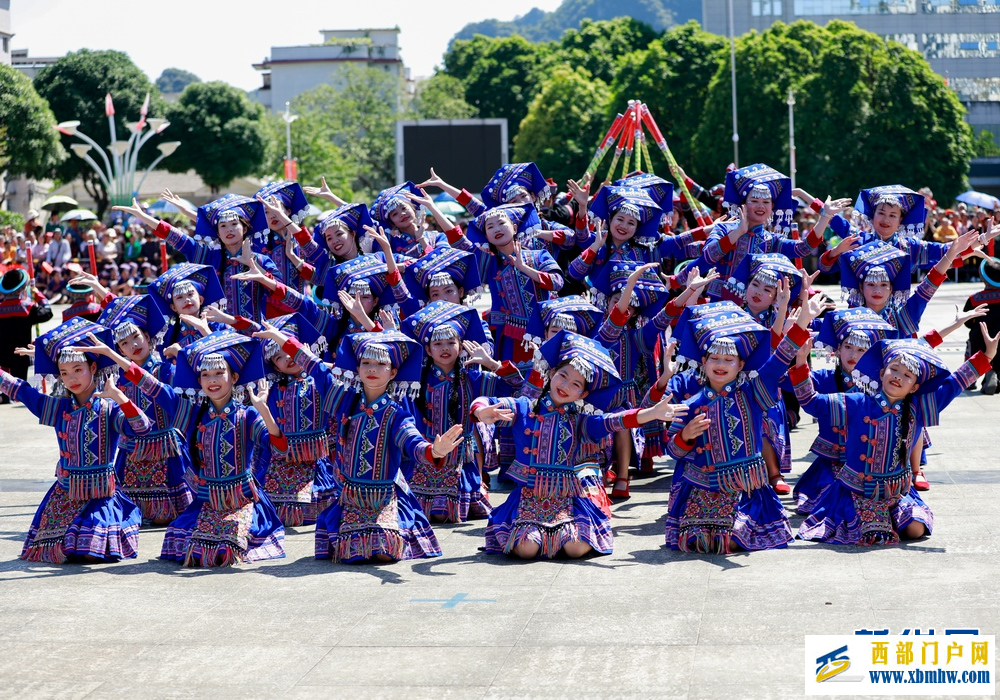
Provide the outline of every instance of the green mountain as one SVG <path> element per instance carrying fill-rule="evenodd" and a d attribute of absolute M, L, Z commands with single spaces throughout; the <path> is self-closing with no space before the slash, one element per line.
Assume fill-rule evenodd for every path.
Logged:
<path fill-rule="evenodd" d="M 518 34 L 534 42 L 558 40 L 567 29 L 578 27 L 583 19 L 600 20 L 609 20 L 617 17 L 628 16 L 648 24 L 658 31 L 695 19 L 701 22 L 701 3 L 690 0 L 565 0 L 554 12 L 545 12 L 537 8 L 509 22 L 494 19 L 468 24 L 452 39 L 471 39 L 476 33 L 491 37 L 500 37 Z"/>

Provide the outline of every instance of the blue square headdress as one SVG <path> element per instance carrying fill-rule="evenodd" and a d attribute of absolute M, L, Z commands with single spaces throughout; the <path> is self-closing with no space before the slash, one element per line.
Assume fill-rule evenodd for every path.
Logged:
<path fill-rule="evenodd" d="M 328 270 L 323 289 L 324 298 L 336 311 L 341 309 L 338 292 L 342 290 L 351 295 L 360 294 L 370 294 L 377 299 L 381 308 L 395 308 L 396 303 L 392 288 L 386 280 L 387 267 L 383 252 L 360 255 L 356 258 L 333 266 Z M 401 270 L 410 259 L 397 254 L 394 258 Z"/>
<path fill-rule="evenodd" d="M 541 228 L 541 223 L 534 205 L 529 203 L 520 205 L 510 204 L 499 205 L 481 214 L 470 222 L 466 234 L 468 240 L 482 250 L 489 250 L 489 244 L 485 235 L 486 222 L 491 218 L 500 217 L 505 217 L 513 224 L 517 241 L 523 241 Z"/>
<path fill-rule="evenodd" d="M 203 396 L 199 379 L 201 371 L 228 367 L 233 374 L 238 375 L 233 394 L 236 400 L 242 402 L 245 398 L 244 386 L 253 386 L 265 375 L 260 341 L 237 333 L 231 330 L 224 330 L 214 332 L 183 348 L 178 355 L 174 380 L 174 387 L 190 397 Z"/>
<path fill-rule="evenodd" d="M 717 302 L 693 307 L 678 322 L 678 327 L 683 323 L 679 347 L 678 360 L 696 361 L 700 364 L 708 354 L 735 355 L 744 360 L 743 374 L 752 378 L 770 355 L 770 330 L 762 326 L 745 311 L 731 302 Z"/>
<path fill-rule="evenodd" d="M 52 393 L 56 396 L 66 396 L 65 390 L 58 380 L 59 374 L 58 363 L 63 362 L 96 362 L 97 366 L 96 384 L 99 389 L 103 386 L 104 382 L 117 375 L 117 365 L 107 356 L 73 352 L 67 349 L 76 346 L 94 346 L 88 336 L 92 334 L 101 342 L 110 347 L 114 347 L 114 341 L 110 330 L 103 326 L 79 317 L 75 317 L 62 323 L 57 327 L 39 336 L 33 343 L 35 352 L 34 370 L 37 375 L 48 375 L 58 379 Z"/>
<path fill-rule="evenodd" d="M 911 263 L 908 255 L 895 246 L 881 241 L 873 241 L 841 255 L 840 260 L 842 293 L 846 295 L 850 306 L 864 306 L 862 287 L 865 281 L 889 281 L 892 291 L 892 301 L 897 302 L 905 301 L 909 293 Z"/>
<path fill-rule="evenodd" d="M 790 230 L 797 204 L 791 192 L 791 179 L 765 164 L 760 163 L 727 172 L 724 194 L 724 202 L 732 212 L 747 201 L 750 195 L 772 200 L 772 228 Z"/>
<path fill-rule="evenodd" d="M 273 196 L 290 212 L 289 216 L 294 223 L 299 224 L 308 216 L 309 204 L 299 183 L 295 181 L 270 182 L 257 191 L 254 196 L 255 201 L 258 197 L 266 201 Z M 252 224 L 254 235 L 253 243 L 255 252 L 264 252 L 266 248 L 284 244 L 282 237 L 269 229 L 265 208 L 259 205 L 254 213 L 255 218 Z"/>
<path fill-rule="evenodd" d="M 434 301 L 402 321 L 402 331 L 425 346 L 433 341 L 448 338 L 456 338 L 460 341 L 469 340 L 481 344 L 488 341 L 481 320 L 474 309 L 444 301 Z"/>
<path fill-rule="evenodd" d="M 388 364 L 397 370 L 397 374 L 386 390 L 394 400 L 400 401 L 406 398 L 415 398 L 421 389 L 420 380 L 424 353 L 421 345 L 411 338 L 401 332 L 393 330 L 386 330 L 379 332 L 369 332 L 348 334 L 343 339 L 338 349 L 333 375 L 337 381 L 358 391 L 363 391 L 363 385 L 358 375 L 360 363 L 365 358 Z"/>
<path fill-rule="evenodd" d="M 747 286 L 755 279 L 759 278 L 769 285 L 777 285 L 779 279 L 784 278 L 791 283 L 790 297 L 793 302 L 799 298 L 803 281 L 802 273 L 787 256 L 780 253 L 745 255 L 726 284 L 728 290 L 740 300 L 744 300 Z"/>
<path fill-rule="evenodd" d="M 99 318 L 97 322 L 110 330 L 115 343 L 120 342 L 136 332 L 145 331 L 150 338 L 154 347 L 157 343 L 155 339 L 166 327 L 166 322 L 153 297 L 144 294 L 131 296 L 117 297 L 110 302 Z"/>
<path fill-rule="evenodd" d="M 541 302 L 539 308 L 541 323 L 543 327 L 537 332 L 533 332 L 529 329 L 532 335 L 544 337 L 544 330 L 553 327 L 569 331 L 592 338 L 604 318 L 604 312 L 597 306 L 589 302 L 585 297 L 578 295 L 571 295 Z"/>
<path fill-rule="evenodd" d="M 881 392 L 881 372 L 895 360 L 899 361 L 916 375 L 919 386 L 913 396 L 922 411 L 926 426 L 938 425 L 939 409 L 936 398 L 936 391 L 950 376 L 950 370 L 940 357 L 926 345 L 915 339 L 895 339 L 893 340 L 879 340 L 868 349 L 855 366 L 852 375 L 856 385 L 863 391 L 872 396 L 878 396 Z"/>
<path fill-rule="evenodd" d="M 426 302 L 431 288 L 453 284 L 463 289 L 465 302 L 475 301 L 487 288 L 481 281 L 478 265 L 475 256 L 472 252 L 450 247 L 441 246 L 433 249 L 428 253 L 415 261 L 406 268 L 407 287 L 418 301 Z"/>
<path fill-rule="evenodd" d="M 284 334 L 299 341 L 302 345 L 310 349 L 312 353 L 321 357 L 327 349 L 327 339 L 307 320 L 298 313 L 291 313 L 266 321 Z M 263 345 L 263 359 L 270 362 L 281 349 L 273 340 L 264 340 Z"/>
<path fill-rule="evenodd" d="M 216 270 L 210 266 L 185 262 L 172 266 L 149 285 L 148 291 L 163 316 L 169 318 L 175 314 L 171 307 L 171 302 L 174 296 L 193 289 L 202 299 L 205 306 L 214 304 L 225 309 L 226 301 Z"/>
<path fill-rule="evenodd" d="M 669 290 L 654 270 L 645 270 L 635 286 L 629 305 L 638 309 L 640 317 L 649 317 L 656 313 L 669 297 Z M 643 263 L 626 260 L 617 260 L 605 264 L 597 277 L 591 280 L 593 289 L 598 293 L 597 305 L 601 305 L 608 302 L 614 293 L 623 290 L 629 278 Z"/>
<path fill-rule="evenodd" d="M 342 223 L 356 235 L 360 255 L 362 251 L 362 242 L 368 235 L 364 227 L 375 227 L 367 206 L 361 203 L 347 203 L 337 208 L 318 221 L 313 229 L 313 236 L 316 243 L 323 250 L 328 250 L 325 238 L 326 231 L 332 226 L 338 223 Z"/>
<path fill-rule="evenodd" d="M 849 341 L 857 347 L 867 349 L 877 341 L 895 336 L 897 332 L 896 328 L 877 313 L 866 307 L 856 307 L 843 310 L 830 311 L 825 316 L 815 341 L 815 348 L 833 353 L 844 341 Z"/>
<path fill-rule="evenodd" d="M 876 209 L 879 204 L 889 204 L 899 206 L 901 210 L 901 221 L 897 231 L 900 236 L 919 238 L 923 237 L 926 214 L 925 199 L 923 195 L 899 184 L 875 187 L 861 190 L 855 207 L 871 222 Z"/>
<path fill-rule="evenodd" d="M 269 231 L 265 217 L 257 216 L 258 209 L 262 208 L 255 199 L 240 195 L 228 194 L 198 208 L 195 230 L 193 238 L 216 249 L 221 248 L 217 230 L 218 223 L 235 218 L 242 222 L 246 230 L 244 236 L 253 240 Z"/>
<path fill-rule="evenodd" d="M 637 243 L 651 245 L 658 240 L 660 224 L 664 211 L 647 190 L 639 187 L 627 187 L 605 186 L 598 191 L 591 204 L 590 211 L 596 216 L 604 220 L 610 227 L 610 221 L 616 213 L 623 211 L 629 214 L 639 222 L 633 238 Z"/>
<path fill-rule="evenodd" d="M 523 192 L 531 193 L 536 199 L 547 193 L 548 185 L 539 168 L 534 162 L 508 164 L 501 166 L 482 190 L 481 197 L 487 208 L 492 208 L 500 205 L 509 203 L 514 197 Z"/>
<path fill-rule="evenodd" d="M 370 217 L 378 225 L 383 227 L 387 232 L 395 228 L 390 219 L 390 213 L 403 204 L 408 204 L 413 208 L 417 219 L 416 223 L 419 227 L 423 214 L 423 207 L 419 207 L 405 196 L 407 192 L 422 197 L 420 190 L 410 181 L 406 182 L 383 190 L 377 195 L 370 209 Z"/>
<path fill-rule="evenodd" d="M 673 184 L 658 176 L 651 174 L 641 173 L 617 180 L 612 184 L 616 187 L 621 187 L 629 189 L 637 188 L 645 190 L 651 198 L 661 209 L 664 215 L 669 213 L 673 210 L 674 190 Z"/>
<path fill-rule="evenodd" d="M 581 408 L 587 413 L 601 413 L 607 410 L 616 397 L 621 386 L 621 379 L 614 362 L 607 348 L 590 338 L 565 330 L 560 330 L 557 334 L 543 344 L 539 350 L 539 356 L 536 360 L 536 369 L 541 372 L 557 368 L 564 364 L 568 364 L 580 372 L 587 384 L 588 395 L 583 399 Z"/>

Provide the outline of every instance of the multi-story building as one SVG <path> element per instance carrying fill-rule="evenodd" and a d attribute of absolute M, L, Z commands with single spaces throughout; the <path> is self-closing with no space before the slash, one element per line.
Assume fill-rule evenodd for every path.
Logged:
<path fill-rule="evenodd" d="M 737 36 L 754 29 L 762 31 L 778 20 L 788 23 L 798 20 L 808 20 L 824 25 L 832 19 L 850 20 L 861 28 L 899 42 L 922 53 L 936 72 L 945 77 L 967 108 L 969 123 L 977 133 L 982 130 L 992 131 L 996 141 L 1000 143 L 1000 0 L 732 0 L 733 29 Z M 702 0 L 703 26 L 708 32 L 729 35 L 729 0 Z"/>
<path fill-rule="evenodd" d="M 262 72 L 263 86 L 251 93 L 251 97 L 273 111 L 284 111 L 285 104 L 300 94 L 320 85 L 343 86 L 343 71 L 349 65 L 360 65 L 384 70 L 406 81 L 409 77 L 400 56 L 398 43 L 399 27 L 382 29 L 322 30 L 323 43 L 303 46 L 272 47 L 270 57 L 253 67 Z"/>
<path fill-rule="evenodd" d="M 32 80 L 34 80 L 42 69 L 58 61 L 60 57 L 29 57 L 29 49 L 13 49 L 10 54 L 11 58 L 11 65 L 20 72 Z"/>
<path fill-rule="evenodd" d="M 10 7 L 10 0 L 0 0 L 0 64 L 11 65 L 11 50 L 10 45 L 13 34 L 11 30 Z"/>

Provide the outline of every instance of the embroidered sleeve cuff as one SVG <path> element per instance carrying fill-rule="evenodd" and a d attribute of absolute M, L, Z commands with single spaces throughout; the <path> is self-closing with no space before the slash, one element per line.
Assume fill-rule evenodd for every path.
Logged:
<path fill-rule="evenodd" d="M 565 229 L 556 229 L 552 231 L 553 243 L 557 245 L 562 245 L 566 242 L 567 238 Z"/>
<path fill-rule="evenodd" d="M 583 251 L 580 256 L 581 261 L 587 264 L 593 264 L 597 254 L 589 247 Z"/>
<path fill-rule="evenodd" d="M 834 255 L 832 249 L 824 252 L 820 257 L 819 261 L 821 266 L 828 268 L 832 268 L 836 262 L 838 256 Z"/>
<path fill-rule="evenodd" d="M 939 330 L 934 329 L 924 335 L 924 338 L 932 348 L 939 347 L 943 342 L 943 338 L 938 331 Z"/>
<path fill-rule="evenodd" d="M 452 245 L 456 243 L 462 238 L 464 234 L 460 226 L 456 224 L 456 226 L 444 232 L 448 241 Z"/>
<path fill-rule="evenodd" d="M 617 326 L 622 327 L 626 324 L 629 319 L 629 315 L 628 312 L 621 312 L 616 304 L 611 310 L 610 319 L 613 324 Z"/>
<path fill-rule="evenodd" d="M 793 385 L 801 384 L 808 379 L 810 372 L 808 365 L 794 365 L 789 373 L 789 377 Z"/>
<path fill-rule="evenodd" d="M 544 289 L 549 290 L 554 290 L 554 285 L 552 276 L 548 273 L 542 272 L 538 272 L 539 276 L 539 280 L 538 284 Z"/>
<path fill-rule="evenodd" d="M 159 221 L 158 226 L 153 230 L 156 237 L 162 240 L 166 240 L 171 231 L 172 227 L 168 222 L 164 221 Z"/>
<path fill-rule="evenodd" d="M 706 226 L 700 226 L 689 231 L 692 237 L 692 241 L 703 241 L 707 240 L 707 234 L 705 230 Z"/>
<path fill-rule="evenodd" d="M 800 347 L 810 338 L 810 333 L 808 329 L 802 328 L 795 324 L 788 333 L 787 336 L 796 346 Z"/>
<path fill-rule="evenodd" d="M 681 431 L 674 435 L 673 441 L 675 444 L 681 451 L 686 452 L 691 450 L 695 447 L 695 443 L 690 443 L 683 439 Z"/>
<path fill-rule="evenodd" d="M 817 198 L 811 202 L 810 207 L 815 213 L 819 213 L 822 209 L 824 205 L 824 202 Z"/>
<path fill-rule="evenodd" d="M 633 410 L 626 411 L 622 417 L 623 424 L 625 428 L 630 429 L 639 428 L 640 424 L 638 418 L 639 409 L 631 409 Z"/>
<path fill-rule="evenodd" d="M 275 302 L 279 302 L 284 301 L 288 288 L 282 282 L 277 282 L 275 290 L 270 294 L 271 300 Z"/>
<path fill-rule="evenodd" d="M 487 400 L 481 398 L 475 400 L 472 404 L 470 408 L 470 417 L 473 422 L 478 422 L 478 418 L 476 412 L 481 408 L 485 407 L 489 405 Z"/>
<path fill-rule="evenodd" d="M 122 412 L 128 419 L 132 419 L 138 417 L 140 412 L 136 405 L 129 400 L 127 400 L 120 405 Z"/>
<path fill-rule="evenodd" d="M 390 286 L 394 286 L 399 284 L 402 280 L 402 276 L 400 271 L 398 267 L 391 273 L 387 273 L 385 277 L 386 281 Z"/>
<path fill-rule="evenodd" d="M 370 332 L 380 332 L 384 330 L 384 329 L 380 321 L 374 321 L 374 323 L 373 327 Z"/>
<path fill-rule="evenodd" d="M 282 346 L 282 351 L 290 357 L 295 358 L 296 354 L 302 350 L 303 346 L 301 342 L 295 338 L 289 338 Z"/>
<path fill-rule="evenodd" d="M 658 403 L 662 399 L 665 394 L 665 390 L 660 390 L 656 384 L 653 384 L 649 390 L 649 399 L 652 404 Z"/>
<path fill-rule="evenodd" d="M 279 452 L 287 452 L 288 446 L 288 442 L 287 437 L 283 434 L 276 436 L 269 436 L 269 439 L 271 447 Z"/>
<path fill-rule="evenodd" d="M 529 375 L 527 382 L 533 386 L 539 389 L 544 388 L 544 379 L 540 373 L 537 370 L 533 369 Z"/>
<path fill-rule="evenodd" d="M 509 361 L 505 361 L 502 362 L 500 367 L 496 370 L 495 374 L 501 377 L 507 377 L 518 373 L 517 367 Z"/>
<path fill-rule="evenodd" d="M 303 262 L 301 266 L 298 271 L 301 278 L 307 281 L 311 281 L 315 273 L 315 267 L 309 263 Z"/>
<path fill-rule="evenodd" d="M 295 239 L 301 246 L 305 246 L 309 244 L 309 242 L 313 240 L 308 231 L 308 230 L 303 227 L 299 227 L 298 231 L 296 231 L 294 235 Z"/>
<path fill-rule="evenodd" d="M 471 202 L 472 198 L 472 194 L 463 188 L 456 199 L 457 199 L 458 203 L 464 207 L 465 207 Z"/>
<path fill-rule="evenodd" d="M 735 249 L 736 245 L 730 238 L 728 234 L 723 236 L 720 241 L 720 246 L 723 253 L 727 254 L 731 252 Z"/>
<path fill-rule="evenodd" d="M 780 333 L 776 332 L 772 329 L 770 335 L 770 346 L 772 350 L 776 349 L 780 343 L 784 336 Z"/>
<path fill-rule="evenodd" d="M 143 371 L 139 366 L 134 363 L 131 363 L 129 368 L 124 375 L 125 379 L 133 384 L 138 385 L 143 377 Z"/>
<path fill-rule="evenodd" d="M 238 331 L 245 331 L 253 327 L 253 324 L 248 318 L 240 316 L 236 316 L 235 321 L 233 325 L 234 329 Z"/>
<path fill-rule="evenodd" d="M 979 374 L 981 377 L 992 368 L 991 362 L 987 356 L 981 351 L 972 356 L 969 361 Z"/>
<path fill-rule="evenodd" d="M 940 286 L 946 279 L 946 274 L 938 272 L 936 269 L 932 269 L 928 272 L 927 279 L 929 283 L 936 287 Z"/>
<path fill-rule="evenodd" d="M 116 297 L 112 292 L 108 292 L 104 297 L 101 302 L 102 308 L 106 308 Z"/>
<path fill-rule="evenodd" d="M 578 230 L 589 230 L 589 221 L 586 215 L 582 216 L 578 215 L 575 220 L 575 228 Z"/>
<path fill-rule="evenodd" d="M 817 248 L 824 240 L 822 233 L 813 228 L 809 233 L 806 238 L 807 243 L 813 248 Z"/>

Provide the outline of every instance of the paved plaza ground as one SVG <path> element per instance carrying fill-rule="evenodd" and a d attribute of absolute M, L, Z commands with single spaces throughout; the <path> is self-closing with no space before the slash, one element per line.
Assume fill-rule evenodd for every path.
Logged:
<path fill-rule="evenodd" d="M 859 628 L 910 628 L 979 627 L 984 635 L 999 632 L 1000 470 L 998 431 L 1000 396 L 987 397 L 975 391 L 959 397 L 931 433 L 928 501 L 937 515 L 933 538 L 901 546 L 866 549 L 795 542 L 788 549 L 729 556 L 698 556 L 665 551 L 662 538 L 671 471 L 665 463 L 655 478 L 634 481 L 632 499 L 614 506 L 615 552 L 608 557 L 523 563 L 481 553 L 485 522 L 436 527 L 444 557 L 385 565 L 337 565 L 313 559 L 313 527 L 287 532 L 287 559 L 217 571 L 191 570 L 157 560 L 164 529 L 142 531 L 139 558 L 114 565 L 43 565 L 17 560 L 29 522 L 50 481 L 57 453 L 52 434 L 19 405 L 0 408 L 0 698 L 445 698 L 795 698 L 803 693 L 803 635 L 850 633 Z M 977 285 L 947 285 L 930 306 L 923 329 L 945 325 Z M 815 427 L 807 416 L 794 435 L 793 479 L 805 470 Z M 961 363 L 965 330 L 948 337 L 942 353 L 953 367 Z M 491 494 L 495 506 L 507 495 Z"/>

